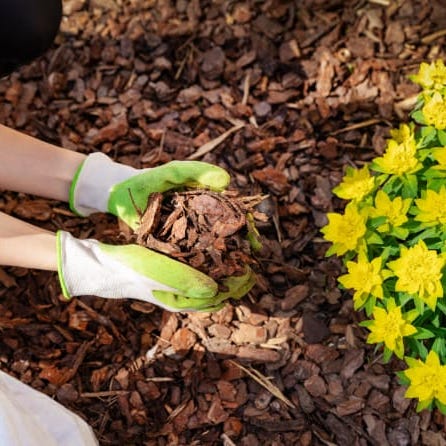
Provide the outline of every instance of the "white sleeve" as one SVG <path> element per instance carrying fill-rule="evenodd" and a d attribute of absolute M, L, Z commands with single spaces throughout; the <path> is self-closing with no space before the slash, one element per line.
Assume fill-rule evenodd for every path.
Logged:
<path fill-rule="evenodd" d="M 46 395 L 26 385 L 5 373 L 0 371 L 0 445 L 29 446 L 95 446 L 99 445 L 90 426 L 77 415 L 73 413 Z"/>

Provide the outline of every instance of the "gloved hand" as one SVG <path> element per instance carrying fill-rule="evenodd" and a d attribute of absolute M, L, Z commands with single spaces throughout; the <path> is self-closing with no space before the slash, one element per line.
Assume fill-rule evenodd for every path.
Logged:
<path fill-rule="evenodd" d="M 187 265 L 166 256 L 137 245 L 125 245 L 119 246 L 104 244 L 92 239 L 80 240 L 63 231 L 58 231 L 57 236 L 58 271 L 63 293 L 66 298 L 81 295 L 93 295 L 106 298 L 133 298 L 152 303 L 170 311 L 213 311 L 219 309 L 229 297 L 239 299 L 254 286 L 255 276 L 248 266 L 245 275 L 228 278 L 225 284 L 229 290 L 218 293 L 218 287 L 215 281 L 206 275 Z"/>
<path fill-rule="evenodd" d="M 229 174 L 223 169 L 207 163 L 196 161 L 173 161 L 158 167 L 139 170 L 113 161 L 104 154 L 98 152 L 89 155 L 79 169 L 72 182 L 70 193 L 70 208 L 80 216 L 87 216 L 95 212 L 110 212 L 124 221 L 133 229 L 138 228 L 140 221 L 140 214 L 145 211 L 149 195 L 154 192 L 163 192 L 184 186 L 208 188 L 215 191 L 222 191 L 228 186 L 230 179 Z"/>
<path fill-rule="evenodd" d="M 255 275 L 248 266 L 243 276 L 231 277 L 226 280 L 224 292 L 218 292 L 218 286 L 211 278 L 189 266 L 165 256 L 136 245 L 118 246 L 105 245 L 92 240 L 76 240 L 61 232 L 59 238 L 60 250 L 59 275 L 66 296 L 73 295 L 90 294 L 105 297 L 127 297 L 148 301 L 171 311 L 213 311 L 221 308 L 228 298 L 239 299 L 249 292 L 255 282 Z M 70 208 L 83 217 L 95 212 L 110 212 L 124 221 L 133 229 L 137 229 L 140 223 L 141 214 L 146 210 L 149 194 L 184 187 L 200 187 L 222 192 L 228 185 L 231 178 L 225 170 L 207 163 L 195 161 L 173 161 L 158 167 L 139 170 L 113 161 L 104 154 L 99 152 L 89 155 L 79 168 L 72 182 L 70 193 Z M 80 254 L 64 254 L 78 252 Z"/>

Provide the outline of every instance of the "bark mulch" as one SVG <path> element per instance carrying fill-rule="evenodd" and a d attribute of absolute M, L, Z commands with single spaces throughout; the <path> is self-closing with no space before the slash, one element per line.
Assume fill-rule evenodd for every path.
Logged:
<path fill-rule="evenodd" d="M 94 429 L 102 445 L 301 445 L 426 445 L 446 445 L 445 419 L 438 411 L 417 413 L 394 375 L 402 363 L 383 364 L 381 354 L 365 343 L 367 332 L 357 324 L 364 315 L 353 311 L 351 296 L 336 287 L 341 262 L 324 256 L 327 247 L 318 231 L 326 222 L 325 212 L 342 209 L 343 203 L 330 193 L 347 165 L 359 166 L 382 152 L 390 129 L 406 118 L 419 90 L 408 79 L 421 62 L 445 57 L 446 6 L 443 0 L 326 0 L 266 1 L 67 0 L 61 30 L 52 49 L 44 56 L 0 81 L 0 122 L 34 136 L 82 153 L 102 151 L 120 162 L 148 168 L 172 160 L 198 159 L 225 167 L 233 177 L 230 189 L 244 196 L 267 195 L 257 210 L 269 217 L 258 226 L 265 245 L 258 257 L 260 272 L 257 285 L 240 303 L 229 304 L 216 313 L 172 314 L 141 302 L 83 297 L 63 302 L 55 273 L 9 268 L 0 268 L 0 367 L 81 415 Z M 125 229 L 112 216 L 96 215 L 86 219 L 73 216 L 65 203 L 4 191 L 0 198 L 0 210 L 52 230 L 64 229 L 79 237 L 91 237 L 114 243 Z"/>

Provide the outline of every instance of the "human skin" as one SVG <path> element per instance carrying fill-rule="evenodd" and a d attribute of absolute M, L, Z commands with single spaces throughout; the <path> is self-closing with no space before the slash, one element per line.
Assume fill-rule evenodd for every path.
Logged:
<path fill-rule="evenodd" d="M 0 265 L 4 265 L 57 271 L 56 240 L 55 234 L 0 212 Z"/>
<path fill-rule="evenodd" d="M 86 156 L 39 140 L 4 126 L 0 124 L 0 189 L 31 194 L 60 201 L 68 202 L 70 186 L 74 175 Z M 0 212 L 0 265 L 6 265 L 57 271 L 56 238 L 55 234 Z"/>
<path fill-rule="evenodd" d="M 44 142 L 4 126 L 0 125 L 0 189 L 26 193 L 48 198 L 68 202 L 71 182 L 78 168 L 87 156 Z"/>

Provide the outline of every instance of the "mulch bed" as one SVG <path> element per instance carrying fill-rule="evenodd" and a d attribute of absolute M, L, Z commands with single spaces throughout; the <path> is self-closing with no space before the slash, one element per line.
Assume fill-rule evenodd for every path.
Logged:
<path fill-rule="evenodd" d="M 47 141 L 84 153 L 102 151 L 119 161 L 138 167 L 151 167 L 171 160 L 197 159 L 223 166 L 232 176 L 231 188 L 243 196 L 268 195 L 258 207 L 270 218 L 258 225 L 264 244 L 259 260 L 259 283 L 242 301 L 213 313 L 169 313 L 143 302 L 83 297 L 64 302 L 54 273 L 8 268 L 0 268 L 0 368 L 50 396 L 82 416 L 94 429 L 102 445 L 301 445 L 427 445 L 446 445 L 444 417 L 436 411 L 417 413 L 393 374 L 403 366 L 395 361 L 383 366 L 380 352 L 365 343 L 367 332 L 357 324 L 363 316 L 353 311 L 351 296 L 337 289 L 340 261 L 324 256 L 327 247 L 318 231 L 326 222 L 326 211 L 341 211 L 343 203 L 330 193 L 347 165 L 360 165 L 382 152 L 389 129 L 399 124 L 413 105 L 418 89 L 408 78 L 422 61 L 445 57 L 446 6 L 442 0 L 386 0 L 208 1 L 66 0 L 62 28 L 52 49 L 43 57 L 0 81 L 0 122 Z M 87 219 L 73 216 L 64 203 L 4 191 L 0 198 L 0 210 L 52 230 L 63 229 L 76 235 L 114 243 L 125 228 L 109 215 L 94 215 Z"/>

